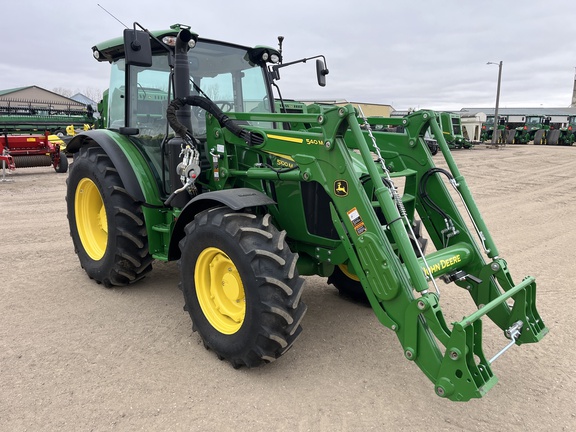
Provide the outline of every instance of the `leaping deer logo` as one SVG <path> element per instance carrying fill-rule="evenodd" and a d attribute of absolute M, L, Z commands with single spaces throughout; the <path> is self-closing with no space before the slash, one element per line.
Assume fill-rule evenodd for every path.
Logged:
<path fill-rule="evenodd" d="M 336 180 L 334 184 L 334 192 L 336 196 L 343 197 L 348 195 L 348 185 L 346 180 Z"/>

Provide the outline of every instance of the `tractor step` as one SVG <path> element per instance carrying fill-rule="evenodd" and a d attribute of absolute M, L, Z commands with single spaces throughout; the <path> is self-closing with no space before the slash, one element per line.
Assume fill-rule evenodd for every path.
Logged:
<path fill-rule="evenodd" d="M 160 224 L 153 225 L 152 229 L 157 232 L 164 233 L 170 233 L 171 231 L 171 225 L 169 224 L 162 223 Z"/>
<path fill-rule="evenodd" d="M 160 223 L 152 226 L 152 231 L 159 233 L 163 240 L 163 245 L 168 245 L 172 231 L 171 225 L 167 223 Z M 167 252 L 167 248 L 165 247 L 160 251 L 151 251 L 151 254 L 154 259 L 162 261 L 168 261 L 169 259 Z"/>

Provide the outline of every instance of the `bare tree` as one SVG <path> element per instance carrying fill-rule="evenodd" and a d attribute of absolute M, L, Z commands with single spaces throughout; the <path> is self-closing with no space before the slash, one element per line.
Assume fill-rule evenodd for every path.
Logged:
<path fill-rule="evenodd" d="M 97 103 L 102 99 L 103 92 L 100 90 L 96 88 L 92 87 L 88 88 L 85 88 L 84 92 L 81 93 L 85 95 L 85 96 L 94 101 Z"/>
<path fill-rule="evenodd" d="M 52 89 L 53 92 L 65 97 L 70 97 L 74 95 L 74 93 L 69 89 L 64 88 L 60 87 L 57 87 Z"/>
<path fill-rule="evenodd" d="M 73 92 L 73 90 L 60 87 L 57 87 L 52 89 L 53 92 L 63 96 L 69 98 L 79 93 L 96 102 L 97 104 L 102 98 L 103 92 L 97 88 L 91 87 L 86 88 L 82 91 L 77 88 Z"/>

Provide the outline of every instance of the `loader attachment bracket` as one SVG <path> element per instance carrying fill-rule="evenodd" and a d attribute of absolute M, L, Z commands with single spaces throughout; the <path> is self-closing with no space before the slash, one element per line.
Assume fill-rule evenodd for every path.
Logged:
<path fill-rule="evenodd" d="M 472 398 L 480 398 L 498 381 L 492 372 L 482 350 L 482 322 L 478 320 L 465 326 L 460 323 L 454 323 L 453 330 L 449 329 L 443 317 L 436 294 L 431 293 L 414 300 L 407 308 L 404 326 L 405 334 L 404 353 L 407 359 L 421 364 L 427 363 L 429 359 L 419 357 L 418 347 L 420 338 L 424 338 L 424 327 L 417 325 L 421 314 L 427 326 L 438 340 L 445 348 L 445 352 L 436 375 L 433 379 L 436 394 L 441 397 L 457 401 L 466 401 Z"/>
<path fill-rule="evenodd" d="M 510 317 L 510 325 L 505 331 L 505 335 L 518 345 L 523 338 L 525 342 L 535 342 L 541 339 L 547 332 L 547 327 L 537 328 L 541 321 L 533 316 L 534 305 L 535 281 L 533 277 L 527 277 L 519 284 L 511 288 L 461 321 L 454 324 L 451 336 L 446 346 L 446 350 L 435 385 L 435 390 L 438 395 L 452 400 L 461 401 L 482 397 L 497 381 L 490 367 L 493 360 L 514 344 L 509 344 L 489 362 L 484 355 L 482 345 L 482 317 L 488 314 L 500 305 L 507 305 L 506 301 L 514 297 L 514 305 L 511 310 Z M 521 321 L 525 323 L 523 331 L 519 330 Z M 510 329 L 515 329 L 512 336 Z M 523 320 L 517 320 L 521 315 Z"/>
<path fill-rule="evenodd" d="M 430 330 L 438 341 L 446 348 L 436 376 L 432 378 L 437 395 L 455 401 L 466 401 L 472 398 L 480 398 L 498 382 L 490 366 L 499 356 L 514 345 L 539 341 L 548 331 L 535 309 L 535 293 L 536 285 L 533 277 L 528 277 L 514 287 L 505 269 L 504 261 L 485 265 L 496 274 L 505 291 L 485 304 L 480 304 L 477 311 L 453 324 L 451 331 L 446 324 L 436 294 L 430 293 L 412 301 L 406 310 L 404 324 L 401 334 L 405 334 L 403 344 L 405 357 L 421 365 L 429 363 L 429 359 L 420 357 L 418 348 L 424 335 L 424 331 Z M 486 314 L 504 330 L 504 336 L 511 341 L 489 361 L 485 357 L 482 346 L 482 319 Z M 418 325 L 420 318 L 425 326 Z M 511 300 L 515 301 L 512 306 L 507 303 Z M 484 281 L 492 280 L 489 276 Z"/>
<path fill-rule="evenodd" d="M 496 384 L 498 380 L 492 371 L 482 349 L 482 321 L 478 320 L 468 326 L 463 326 L 459 323 L 455 324 L 450 338 L 446 347 L 446 351 L 441 364 L 437 380 L 435 382 L 435 391 L 438 396 L 455 401 L 466 401 L 472 398 L 480 398 Z"/>
<path fill-rule="evenodd" d="M 516 341 L 517 344 L 538 342 L 548 332 L 536 308 L 536 283 L 534 277 L 526 277 L 519 285 L 515 286 L 504 259 L 498 258 L 483 267 L 479 274 L 479 283 L 469 280 L 463 283 L 470 289 L 470 293 L 479 309 L 477 313 L 483 310 L 493 322 L 505 331 L 519 321 L 523 322 L 523 329 Z M 509 305 L 506 300 L 511 297 L 514 301 L 513 305 Z M 490 309 L 486 307 L 491 304 Z"/>

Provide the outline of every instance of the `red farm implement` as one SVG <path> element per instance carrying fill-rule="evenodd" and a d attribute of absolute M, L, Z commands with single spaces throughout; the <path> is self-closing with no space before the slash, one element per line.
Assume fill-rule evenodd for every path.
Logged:
<path fill-rule="evenodd" d="M 30 134 L 12 135 L 4 133 L 0 140 L 0 159 L 5 167 L 9 169 L 45 166 L 51 166 L 59 173 L 65 173 L 68 169 L 68 162 L 65 154 L 61 150 L 59 144 L 50 141 L 47 134 Z"/>

